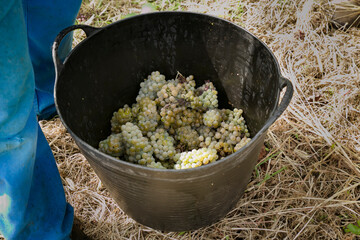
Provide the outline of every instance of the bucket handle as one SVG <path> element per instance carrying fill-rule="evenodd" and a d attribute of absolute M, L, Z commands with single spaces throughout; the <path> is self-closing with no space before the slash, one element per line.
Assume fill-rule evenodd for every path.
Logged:
<path fill-rule="evenodd" d="M 58 49 L 63 38 L 69 33 L 77 29 L 82 29 L 85 33 L 87 38 L 93 35 L 98 32 L 101 29 L 86 25 L 72 25 L 62 30 L 56 37 L 52 47 L 52 52 L 53 60 L 55 67 L 56 76 L 57 78 L 59 74 L 63 67 L 63 62 L 59 59 L 58 54 Z"/>
<path fill-rule="evenodd" d="M 286 91 L 280 103 L 276 109 L 274 113 L 269 120 L 270 121 L 267 121 L 262 129 L 265 131 L 276 121 L 288 106 L 290 102 L 293 95 L 293 86 L 291 82 L 286 78 L 282 76 L 280 76 L 280 91 L 285 87 L 286 87 Z"/>

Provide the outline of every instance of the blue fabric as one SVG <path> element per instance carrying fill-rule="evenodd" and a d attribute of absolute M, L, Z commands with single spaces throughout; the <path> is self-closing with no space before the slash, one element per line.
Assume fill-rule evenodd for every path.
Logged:
<path fill-rule="evenodd" d="M 53 100 L 54 71 L 51 56 L 51 45 L 59 31 L 72 24 L 81 4 L 81 0 L 0 0 L 0 233 L 8 240 L 42 239 L 46 240 L 69 239 L 73 220 L 73 208 L 66 202 L 60 177 L 50 148 L 36 120 L 37 113 L 42 118 L 50 117 L 55 111 Z M 68 37 L 62 47 L 60 54 L 65 57 L 71 47 L 71 37 Z"/>
<path fill-rule="evenodd" d="M 63 29 L 73 24 L 81 4 L 81 0 L 23 0 L 25 20 L 27 24 L 28 36 L 28 42 L 30 51 L 30 55 L 34 69 L 35 75 L 35 82 L 36 94 L 35 99 L 36 112 L 40 119 L 48 119 L 55 115 L 56 111 L 54 103 L 53 93 L 55 74 L 51 54 L 52 43 L 59 32 Z M 72 33 L 63 39 L 59 49 L 59 55 L 60 59 L 64 59 L 71 49 L 72 37 Z"/>

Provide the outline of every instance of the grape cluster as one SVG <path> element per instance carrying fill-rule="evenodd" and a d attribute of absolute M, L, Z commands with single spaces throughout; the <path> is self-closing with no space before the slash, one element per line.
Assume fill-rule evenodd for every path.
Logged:
<path fill-rule="evenodd" d="M 227 121 L 229 117 L 230 113 L 231 115 L 232 110 L 228 109 L 223 109 L 219 110 L 221 115 L 222 121 Z"/>
<path fill-rule="evenodd" d="M 146 165 L 147 167 L 161 169 L 167 169 L 167 168 L 163 166 L 160 162 L 151 162 L 151 163 Z"/>
<path fill-rule="evenodd" d="M 174 167 L 176 169 L 185 169 L 198 167 L 202 165 L 208 164 L 217 160 L 219 158 L 215 149 L 203 148 L 201 148 L 197 150 L 194 150 L 187 152 L 183 152 L 176 155 L 175 157 L 176 163 Z"/>
<path fill-rule="evenodd" d="M 200 106 L 204 109 L 213 109 L 218 107 L 217 91 L 216 90 L 212 82 L 208 81 L 204 83 L 205 84 L 198 88 L 197 91 L 199 96 L 197 101 L 200 102 Z"/>
<path fill-rule="evenodd" d="M 133 116 L 135 116 L 137 115 L 133 115 L 132 109 L 126 104 L 125 104 L 123 108 L 121 108 L 116 112 L 113 113 L 113 116 L 111 120 L 111 131 L 115 133 L 117 133 L 121 132 L 121 126 L 127 122 L 131 122 L 133 120 Z"/>
<path fill-rule="evenodd" d="M 176 130 L 176 140 L 180 141 L 179 142 L 179 148 L 184 149 L 184 148 L 190 150 L 197 148 L 200 142 L 199 139 L 199 135 L 197 131 L 189 126 L 185 126 L 177 129 Z"/>
<path fill-rule="evenodd" d="M 195 81 L 192 75 L 186 78 L 179 73 L 176 79 L 170 80 L 157 92 L 157 96 L 156 101 L 161 107 L 163 107 L 169 104 L 170 105 L 189 106 L 192 99 L 194 99 L 195 93 Z"/>
<path fill-rule="evenodd" d="M 123 156 L 124 153 L 123 138 L 121 133 L 117 133 L 119 134 L 112 134 L 104 140 L 100 141 L 99 146 L 99 150 L 103 152 L 112 156 L 117 157 Z"/>
<path fill-rule="evenodd" d="M 212 128 L 205 125 L 202 126 L 198 128 L 197 127 L 197 131 L 199 135 L 199 139 L 200 143 L 199 142 L 199 147 L 203 148 L 205 147 L 209 147 L 210 145 L 213 141 L 214 135 L 215 137 L 216 130 Z"/>
<path fill-rule="evenodd" d="M 140 88 L 138 96 L 136 97 L 136 101 L 139 102 L 144 98 L 147 97 L 151 100 L 155 100 L 157 96 L 157 92 L 166 84 L 165 76 L 161 74 L 157 71 L 155 71 L 150 74 L 147 79 L 140 83 Z"/>
<path fill-rule="evenodd" d="M 146 97 L 140 100 L 139 104 L 139 108 L 137 118 L 137 124 L 142 132 L 145 134 L 151 131 L 155 131 L 156 128 L 160 119 L 160 117 L 157 111 L 157 107 L 155 101 L 152 101 L 150 98 Z"/>
<path fill-rule="evenodd" d="M 122 130 L 121 134 L 123 135 L 123 140 L 125 147 L 125 151 L 126 155 L 125 156 L 126 160 L 143 165 L 152 164 L 150 163 L 155 162 L 153 155 L 153 149 L 149 142 L 147 138 L 143 136 L 141 131 L 138 126 L 130 122 L 129 122 L 121 126 L 121 130 Z"/>
<path fill-rule="evenodd" d="M 160 109 L 160 114 L 162 123 L 163 123 L 165 128 L 168 129 L 169 129 L 178 124 L 176 124 L 179 117 L 186 109 L 186 107 L 184 106 L 176 106 L 176 104 L 168 104 L 166 105 Z"/>
<path fill-rule="evenodd" d="M 214 147 L 218 151 L 219 155 L 223 157 L 232 153 L 239 149 L 235 150 L 235 145 L 239 143 L 244 137 L 250 137 L 244 118 L 242 116 L 242 110 L 236 108 L 228 113 L 228 118 L 226 121 L 222 121 L 220 126 L 218 127 L 212 142 L 211 142 L 209 147 Z"/>
<path fill-rule="evenodd" d="M 149 138 L 151 142 L 150 142 L 154 150 L 155 157 L 161 161 L 163 161 L 171 159 L 175 156 L 176 152 L 175 145 L 174 147 L 175 142 L 174 138 L 171 136 L 169 134 L 165 129 L 161 128 L 157 128 L 155 132 L 149 132 L 147 135 Z"/>
<path fill-rule="evenodd" d="M 125 105 L 113 114 L 111 121 L 112 134 L 107 138 L 99 143 L 99 150 L 114 157 L 122 158 L 130 162 L 140 164 L 148 167 L 162 169 L 182 169 L 198 167 L 215 161 L 219 158 L 223 158 L 245 146 L 251 139 L 241 109 L 218 109 L 217 91 L 213 83 L 207 81 L 197 89 L 193 75 L 185 77 L 178 72 L 174 79 L 168 80 L 159 71 L 153 71 L 140 85 L 140 89 L 136 101 L 131 107 Z"/>
<path fill-rule="evenodd" d="M 217 109 L 211 109 L 204 113 L 204 117 L 203 121 L 206 126 L 210 127 L 215 128 L 219 127 L 222 121 L 222 117 L 220 111 Z"/>
<path fill-rule="evenodd" d="M 235 145 L 234 150 L 234 151 L 238 151 L 239 150 L 243 147 L 248 143 L 249 143 L 251 139 L 247 137 L 245 137 L 241 139 L 240 142 Z"/>

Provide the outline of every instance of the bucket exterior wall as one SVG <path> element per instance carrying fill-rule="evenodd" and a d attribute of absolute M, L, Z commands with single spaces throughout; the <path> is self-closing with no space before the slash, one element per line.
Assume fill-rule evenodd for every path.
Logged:
<path fill-rule="evenodd" d="M 162 171 L 156 174 L 134 168 L 124 168 L 112 161 L 103 161 L 103 154 L 88 154 L 92 151 L 86 145 L 78 144 L 93 169 L 123 211 L 135 220 L 140 223 L 155 229 L 170 231 L 183 231 L 194 230 L 214 223 L 224 217 L 231 209 L 235 207 L 239 199 L 243 194 L 249 181 L 257 160 L 265 135 L 249 145 L 243 153 L 243 161 L 233 164 L 229 161 L 225 164 L 214 166 L 209 165 L 209 168 L 201 172 L 187 175 L 179 172 Z M 234 162 L 238 159 L 232 159 Z M 238 158 L 234 156 L 231 158 Z"/>

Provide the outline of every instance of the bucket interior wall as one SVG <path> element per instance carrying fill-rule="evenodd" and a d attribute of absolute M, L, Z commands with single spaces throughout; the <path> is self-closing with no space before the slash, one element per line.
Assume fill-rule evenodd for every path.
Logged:
<path fill-rule="evenodd" d="M 232 106 L 243 109 L 248 126 L 252 136 L 258 132 L 270 116 L 277 104 L 279 91 L 279 74 L 272 55 L 264 45 L 247 32 L 228 22 L 202 15 L 165 13 L 157 15 L 150 14 L 139 18 L 129 18 L 107 27 L 79 44 L 68 57 L 57 81 L 56 93 L 58 108 L 65 123 L 76 135 L 93 147 L 97 147 L 99 141 L 107 137 L 110 133 L 110 120 L 114 111 L 125 104 L 133 104 L 140 88 L 139 84 L 154 70 L 158 70 L 165 75 L 167 79 L 174 78 L 178 70 L 183 76 L 194 75 L 198 86 L 202 85 L 205 80 L 212 80 L 219 93 L 220 108 Z"/>

